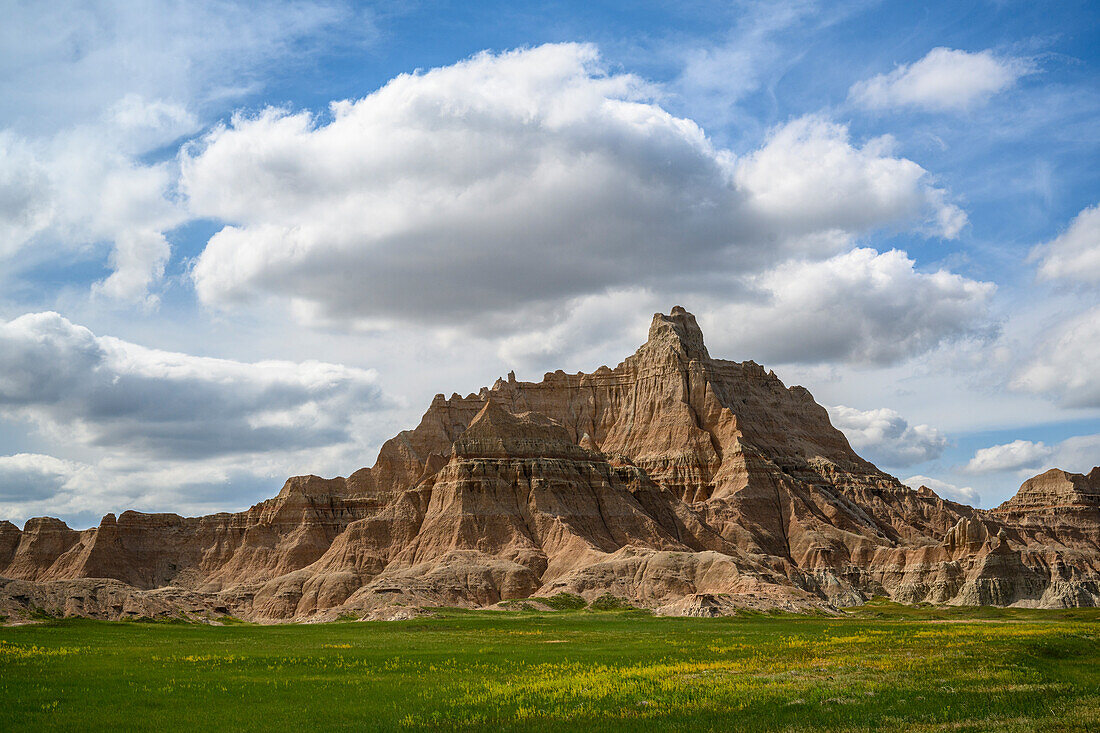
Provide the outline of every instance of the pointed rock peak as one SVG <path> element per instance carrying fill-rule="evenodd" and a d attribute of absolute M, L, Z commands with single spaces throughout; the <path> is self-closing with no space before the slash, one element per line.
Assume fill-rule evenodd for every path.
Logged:
<path fill-rule="evenodd" d="M 505 426 L 515 422 L 516 417 L 491 395 L 470 422 L 465 432 L 473 430 L 484 430 L 490 426 Z"/>
<path fill-rule="evenodd" d="M 655 313 L 648 333 L 647 347 L 671 347 L 679 351 L 688 359 L 706 360 L 710 358 L 703 340 L 703 336 L 694 315 L 677 305 L 672 308 L 670 314 Z"/>
<path fill-rule="evenodd" d="M 600 451 L 597 445 L 588 432 L 584 432 L 578 444 L 581 448 L 598 454 Z"/>

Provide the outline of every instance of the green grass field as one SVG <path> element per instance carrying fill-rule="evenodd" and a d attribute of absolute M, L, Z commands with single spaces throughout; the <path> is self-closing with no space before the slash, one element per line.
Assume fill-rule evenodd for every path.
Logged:
<path fill-rule="evenodd" d="M 0 730 L 325 730 L 332 729 L 651 730 L 770 730 L 1071 731 L 1100 730 L 1100 610 L 1048 611 L 906 608 L 880 602 L 838 618 L 757 615 L 717 619 L 655 618 L 638 611 L 447 611 L 423 620 L 267 626 L 240 624 L 220 626 L 69 620 L 0 628 Z"/>

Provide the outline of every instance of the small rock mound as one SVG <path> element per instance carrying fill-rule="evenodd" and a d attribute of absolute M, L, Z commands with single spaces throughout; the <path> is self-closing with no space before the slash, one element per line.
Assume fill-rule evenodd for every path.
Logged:
<path fill-rule="evenodd" d="M 572 442 L 568 432 L 563 426 L 545 415 L 533 412 L 513 413 L 490 397 L 453 446 L 453 456 L 465 458 L 491 458 L 502 459 L 525 458 L 561 458 L 573 460 L 583 460 L 595 458 L 590 452 Z"/>
<path fill-rule="evenodd" d="M 1087 475 L 1071 473 L 1055 468 L 1024 481 L 1016 495 L 995 509 L 993 513 L 1007 513 L 1065 507 L 1093 507 L 1100 506 L 1100 467 L 1096 467 Z"/>
<path fill-rule="evenodd" d="M 655 614 L 661 616 L 692 617 L 715 617 L 736 615 L 739 609 L 728 594 L 698 593 L 693 593 L 657 608 Z"/>

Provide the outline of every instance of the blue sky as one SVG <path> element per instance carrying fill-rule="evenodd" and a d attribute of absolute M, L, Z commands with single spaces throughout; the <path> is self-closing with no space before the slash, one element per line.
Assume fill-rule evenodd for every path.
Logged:
<path fill-rule="evenodd" d="M 121 508 L 191 513 L 240 508 L 274 493 L 285 476 L 296 473 L 345 474 L 372 462 L 381 440 L 416 422 L 434 392 L 470 392 L 514 368 L 522 379 L 616 363 L 642 341 L 650 313 L 681 303 L 698 315 L 713 356 L 756 360 L 810 389 L 861 453 L 900 478 L 985 507 L 1002 502 L 1027 476 L 1054 465 L 1079 472 L 1100 463 L 1100 164 L 1100 8 L 1086 2 L 852 3 L 269 3 L 167 3 L 3 3 L 0 55 L 0 519 L 52 514 L 84 527 Z"/>

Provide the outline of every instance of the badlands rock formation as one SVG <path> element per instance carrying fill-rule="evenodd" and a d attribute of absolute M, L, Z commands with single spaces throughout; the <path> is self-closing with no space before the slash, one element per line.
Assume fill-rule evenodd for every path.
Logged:
<path fill-rule="evenodd" d="M 711 359 L 694 316 L 679 307 L 654 317 L 647 342 L 615 369 L 602 367 L 591 374 L 551 373 L 535 384 L 510 377 L 467 397 L 437 395 L 415 430 L 402 432 L 384 445 L 374 466 L 342 478 L 292 477 L 277 496 L 240 513 L 191 518 L 129 511 L 104 517 L 97 528 L 77 532 L 54 518 L 31 519 L 22 530 L 0 522 L 0 613 L 13 615 L 36 607 L 52 613 L 113 618 L 174 615 L 198 617 L 228 614 L 255 620 L 331 619 L 344 614 L 386 618 L 437 605 L 481 606 L 569 591 L 591 600 L 607 594 L 667 614 L 714 615 L 740 608 L 824 609 L 859 603 L 876 594 L 907 602 L 1049 606 L 1097 605 L 1100 597 L 1100 468 L 1083 477 L 1054 470 L 1026 482 L 1015 498 L 990 512 L 944 500 L 925 487 L 914 491 L 859 457 L 805 388 L 789 387 L 756 363 Z"/>

